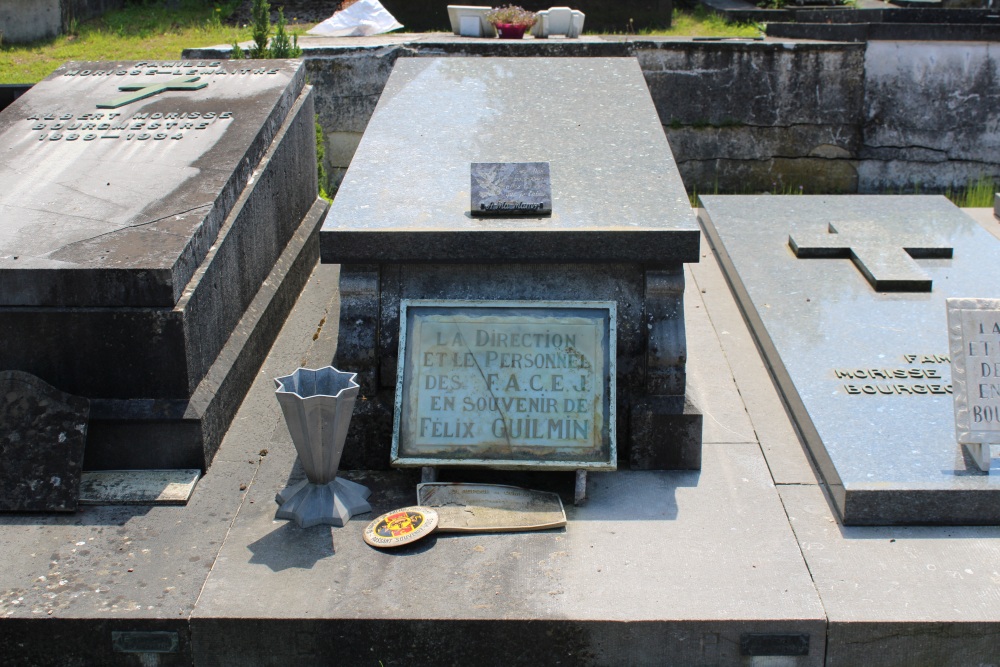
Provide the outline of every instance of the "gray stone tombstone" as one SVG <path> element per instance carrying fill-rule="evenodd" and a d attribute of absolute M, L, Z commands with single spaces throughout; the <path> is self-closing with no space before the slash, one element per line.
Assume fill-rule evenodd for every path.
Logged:
<path fill-rule="evenodd" d="M 89 403 L 86 399 L 64 393 L 30 374 L 17 371 L 1 371 L 0 376 L 0 511 L 76 511 L 78 501 L 89 414 Z"/>
<path fill-rule="evenodd" d="M 1000 488 L 956 442 L 956 427 L 951 365 L 946 308 L 947 299 L 976 293 L 990 299 L 1000 298 L 1000 285 L 984 279 L 983 269 L 1000 262 L 1000 244 L 971 218 L 941 196 L 702 196 L 701 217 L 728 279 L 807 446 L 826 483 L 835 506 L 845 524 L 984 524 L 1000 522 Z M 797 257 L 793 246 L 810 237 L 844 249 L 824 257 Z M 911 248 L 935 248 L 933 256 L 914 257 Z M 901 281 L 886 290 L 883 281 L 896 278 Z M 852 238 L 831 240 L 850 228 Z"/>
<path fill-rule="evenodd" d="M 0 341 L 0 367 L 24 371 L 92 402 L 86 466 L 91 469 L 206 468 L 295 297 L 318 256 L 317 229 L 326 205 L 317 199 L 313 97 L 299 61 L 209 62 L 71 62 L 61 67 L 0 113 Z"/>
<path fill-rule="evenodd" d="M 389 466 L 402 299 L 505 301 L 614 301 L 617 309 L 617 436 L 619 460 L 637 468 L 699 468 L 701 449 L 701 416 L 685 399 L 686 348 L 683 313 L 683 263 L 699 260 L 699 229 L 637 61 L 621 58 L 407 58 L 397 61 L 320 233 L 322 262 L 341 263 L 341 320 L 335 366 L 357 370 L 361 393 L 344 456 L 344 467 L 381 469 Z M 540 163 L 549 163 L 551 215 L 480 217 L 471 214 L 471 170 L 474 163 Z"/>

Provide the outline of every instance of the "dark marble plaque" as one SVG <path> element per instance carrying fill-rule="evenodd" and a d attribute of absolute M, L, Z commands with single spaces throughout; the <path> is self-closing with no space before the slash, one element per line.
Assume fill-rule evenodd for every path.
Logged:
<path fill-rule="evenodd" d="M 523 163 L 471 163 L 471 215 L 476 216 L 494 216 L 498 217 L 551 215 L 552 211 L 552 203 L 549 162 L 527 162 Z"/>
<path fill-rule="evenodd" d="M 89 414 L 89 403 L 87 399 L 61 392 L 33 375 L 18 371 L 2 371 L 0 375 L 0 511 L 75 511 L 77 506 Z"/>

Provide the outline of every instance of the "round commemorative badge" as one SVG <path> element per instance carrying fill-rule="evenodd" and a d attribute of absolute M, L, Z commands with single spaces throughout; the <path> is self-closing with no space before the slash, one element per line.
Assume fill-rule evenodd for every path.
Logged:
<path fill-rule="evenodd" d="M 371 522 L 364 531 L 364 539 L 367 544 L 379 548 L 388 548 L 398 546 L 419 540 L 433 531 L 438 524 L 438 514 L 431 508 L 416 506 L 412 506 L 391 511 L 380 516 Z"/>

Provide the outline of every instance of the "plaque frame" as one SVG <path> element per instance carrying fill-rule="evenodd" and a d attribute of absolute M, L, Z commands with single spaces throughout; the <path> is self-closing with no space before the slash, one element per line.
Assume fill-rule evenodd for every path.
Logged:
<path fill-rule="evenodd" d="M 391 455 L 391 464 L 396 467 L 447 466 L 484 467 L 498 469 L 617 470 L 616 419 L 616 382 L 617 304 L 613 301 L 560 301 L 400 299 L 400 327 Z M 419 390 L 414 388 L 413 355 L 419 353 L 414 348 L 414 328 L 421 318 L 433 315 L 504 318 L 533 318 L 556 317 L 589 319 L 600 324 L 596 342 L 602 359 L 595 361 L 603 367 L 593 369 L 592 376 L 602 378 L 601 424 L 594 441 L 587 446 L 576 447 L 577 452 L 558 452 L 552 446 L 518 444 L 516 453 L 507 456 L 489 451 L 489 445 L 457 446 L 440 445 L 432 452 L 426 444 L 418 454 L 403 432 L 404 412 L 408 417 L 410 396 L 419 401 Z"/>

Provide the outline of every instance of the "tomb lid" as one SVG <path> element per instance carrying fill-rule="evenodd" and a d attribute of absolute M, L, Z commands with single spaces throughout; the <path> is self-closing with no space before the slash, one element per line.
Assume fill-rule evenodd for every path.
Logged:
<path fill-rule="evenodd" d="M 62 66 L 0 113 L 0 306 L 174 306 L 212 245 L 219 231 L 304 85 L 304 71 L 299 61 L 212 62 L 207 61 L 156 61 L 72 62 Z"/>
<path fill-rule="evenodd" d="M 426 261 L 644 261 L 697 261 L 699 233 L 690 204 L 639 65 L 634 58 L 406 58 L 397 61 L 320 233 L 323 262 Z M 472 163 L 518 163 L 546 162 L 550 168 L 552 215 L 483 218 L 470 215 Z"/>
<path fill-rule="evenodd" d="M 1000 284 L 989 279 L 989 271 L 1000 259 L 998 240 L 942 196 L 817 195 L 702 196 L 702 218 L 735 294 L 803 437 L 828 487 L 837 511 L 846 524 L 1000 523 L 1000 479 L 981 472 L 956 442 L 946 303 L 952 297 L 1000 298 Z M 890 276 L 897 267 L 880 265 L 869 252 L 797 256 L 790 241 L 842 248 L 876 247 L 883 254 L 912 253 L 914 248 L 949 250 L 948 254 L 917 255 L 910 270 L 924 275 L 887 290 L 879 288 L 887 268 Z"/>

